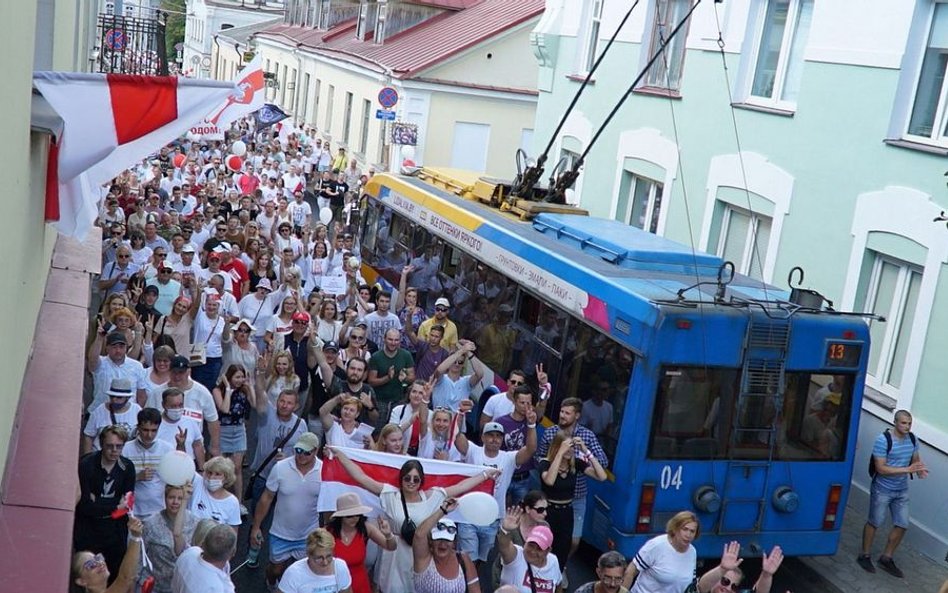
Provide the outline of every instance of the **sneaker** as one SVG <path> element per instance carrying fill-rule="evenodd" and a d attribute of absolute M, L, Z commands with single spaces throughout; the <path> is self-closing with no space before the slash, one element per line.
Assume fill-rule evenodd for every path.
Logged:
<path fill-rule="evenodd" d="M 240 513 L 241 517 L 244 517 L 249 515 L 249 510 L 244 504 L 240 504 Z"/>
<path fill-rule="evenodd" d="M 870 573 L 875 573 L 876 571 L 870 556 L 867 554 L 862 554 L 857 557 L 857 563 L 866 571 Z"/>
<path fill-rule="evenodd" d="M 883 556 L 879 556 L 878 562 L 881 568 L 893 576 L 899 578 L 904 578 L 904 574 L 902 570 L 897 567 L 892 558 Z"/>

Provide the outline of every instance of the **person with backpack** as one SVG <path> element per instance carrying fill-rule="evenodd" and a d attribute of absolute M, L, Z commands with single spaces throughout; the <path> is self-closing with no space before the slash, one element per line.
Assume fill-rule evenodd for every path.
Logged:
<path fill-rule="evenodd" d="M 874 573 L 875 569 L 870 554 L 872 543 L 877 529 L 884 523 L 886 510 L 891 511 L 893 526 L 878 562 L 881 568 L 895 577 L 901 578 L 905 575 L 894 563 L 893 556 L 908 527 L 909 516 L 908 503 L 908 479 L 917 475 L 921 480 L 928 476 L 928 469 L 921 460 L 917 440 L 911 429 L 913 418 L 907 410 L 898 410 L 894 418 L 894 432 L 887 429 L 875 439 L 868 471 L 871 477 L 869 517 L 864 527 L 861 553 L 857 558 L 857 563 L 868 572 Z"/>

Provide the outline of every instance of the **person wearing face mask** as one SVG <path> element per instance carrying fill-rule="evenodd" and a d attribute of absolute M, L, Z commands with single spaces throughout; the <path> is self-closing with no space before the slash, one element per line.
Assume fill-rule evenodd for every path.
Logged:
<path fill-rule="evenodd" d="M 221 456 L 211 458 L 205 463 L 203 475 L 196 473 L 192 482 L 193 492 L 188 509 L 199 519 L 209 518 L 219 523 L 232 526 L 236 532 L 241 523 L 240 504 L 235 495 L 226 490 L 233 485 L 235 478 L 235 467 L 231 460 Z"/>
<path fill-rule="evenodd" d="M 136 473 L 135 490 L 135 515 L 143 520 L 165 508 L 164 491 L 164 484 L 157 472 L 157 467 L 162 457 L 176 446 L 157 439 L 158 430 L 161 423 L 161 412 L 154 408 L 145 408 L 138 411 L 136 437 L 125 444 L 122 455 L 134 462 Z"/>
<path fill-rule="evenodd" d="M 196 461 L 198 470 L 201 471 L 204 465 L 205 451 L 200 421 L 184 414 L 184 394 L 179 388 L 169 387 L 162 392 L 161 399 L 163 411 L 157 433 L 157 440 L 163 441 L 175 447 L 175 449 L 186 453 Z"/>
<path fill-rule="evenodd" d="M 128 434 L 132 434 L 137 423 L 137 416 L 142 407 L 131 400 L 135 392 L 131 381 L 126 378 L 113 378 L 106 394 L 109 400 L 95 408 L 90 415 L 83 433 L 81 448 L 82 455 L 99 449 L 97 439 L 102 430 L 108 426 L 119 425 L 123 427 Z"/>

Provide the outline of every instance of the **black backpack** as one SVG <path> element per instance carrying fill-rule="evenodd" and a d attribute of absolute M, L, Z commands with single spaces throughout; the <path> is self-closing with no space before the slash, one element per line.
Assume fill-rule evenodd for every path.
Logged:
<path fill-rule="evenodd" d="M 883 433 L 886 440 L 886 455 L 890 454 L 893 444 L 892 437 L 889 429 L 886 429 Z M 870 478 L 874 479 L 878 473 L 874 464 L 873 456 L 870 452 L 868 467 L 868 471 Z M 913 432 L 908 432 L 909 436 L 912 442 L 913 448 L 917 448 L 917 439 Z"/>

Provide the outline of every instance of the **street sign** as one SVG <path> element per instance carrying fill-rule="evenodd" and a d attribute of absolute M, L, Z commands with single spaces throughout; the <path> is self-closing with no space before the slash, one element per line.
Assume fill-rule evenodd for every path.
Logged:
<path fill-rule="evenodd" d="M 379 91 L 378 98 L 378 102 L 383 108 L 388 109 L 392 108 L 398 101 L 398 92 L 392 87 L 384 87 Z"/>
<path fill-rule="evenodd" d="M 380 109 L 376 111 L 376 119 L 384 120 L 389 121 L 394 121 L 396 118 L 396 112 L 392 111 Z"/>
<path fill-rule="evenodd" d="M 126 43 L 124 31 L 113 29 L 106 32 L 104 39 L 106 45 L 110 50 L 117 51 L 122 51 Z"/>

